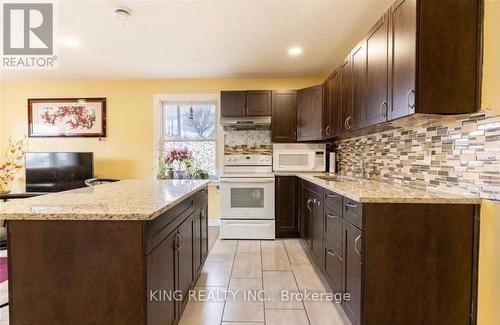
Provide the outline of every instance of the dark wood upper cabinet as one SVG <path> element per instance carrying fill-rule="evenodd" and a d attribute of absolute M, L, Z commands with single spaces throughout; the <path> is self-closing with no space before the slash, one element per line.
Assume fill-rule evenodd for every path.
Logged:
<path fill-rule="evenodd" d="M 475 112 L 479 109 L 480 93 L 481 64 L 482 0 L 433 1 L 397 0 L 389 11 L 391 23 L 389 41 L 390 104 L 389 111 L 389 120 L 416 113 L 437 114 L 454 114 Z"/>
<path fill-rule="evenodd" d="M 339 121 L 341 113 L 341 84 L 340 73 L 338 69 L 324 82 L 324 138 L 326 139 L 334 137 L 338 135 L 340 131 L 340 125 Z"/>
<path fill-rule="evenodd" d="M 352 127 L 353 120 L 352 101 L 352 96 L 351 73 L 351 65 L 350 56 L 348 56 L 340 66 L 341 92 L 341 120 L 340 122 L 341 132 L 345 132 L 349 131 Z"/>
<path fill-rule="evenodd" d="M 244 117 L 246 112 L 246 91 L 221 91 L 221 116 L 226 117 Z"/>
<path fill-rule="evenodd" d="M 298 181 L 296 176 L 276 176 L 275 189 L 275 195 L 276 201 L 275 208 L 276 236 L 277 238 L 294 237 L 299 237 L 298 213 L 297 208 L 298 192 Z"/>
<path fill-rule="evenodd" d="M 352 119 L 349 124 L 351 126 L 350 130 L 356 130 L 362 126 L 362 116 L 365 109 L 366 67 L 366 42 L 363 40 L 355 47 L 351 54 L 352 73 L 351 76 L 352 98 Z"/>
<path fill-rule="evenodd" d="M 263 90 L 254 90 L 250 91 L 221 91 L 221 117 L 234 117 L 257 116 L 271 116 L 271 91 Z"/>
<path fill-rule="evenodd" d="M 322 121 L 323 117 L 323 85 L 316 85 L 308 88 L 300 89 L 297 94 L 297 141 L 314 141 L 322 139 L 324 130 Z"/>
<path fill-rule="evenodd" d="M 265 90 L 258 90 L 254 91 L 246 91 L 246 116 L 271 116 L 271 102 L 272 92 Z"/>
<path fill-rule="evenodd" d="M 388 111 L 388 119 L 394 119 L 415 113 L 416 99 L 416 51 L 417 5 L 417 0 L 405 0 L 403 1 L 398 1 L 389 11 L 392 22 L 391 27 L 389 47 L 390 55 L 391 79 L 390 100 L 391 98 L 390 108 Z"/>
<path fill-rule="evenodd" d="M 389 22 L 387 13 L 378 21 L 368 34 L 366 38 L 366 92 L 364 110 L 361 123 L 362 127 L 378 124 L 387 120 L 388 110 L 388 44 Z"/>
<path fill-rule="evenodd" d="M 272 142 L 295 142 L 297 133 L 297 90 L 277 90 L 272 92 Z"/>

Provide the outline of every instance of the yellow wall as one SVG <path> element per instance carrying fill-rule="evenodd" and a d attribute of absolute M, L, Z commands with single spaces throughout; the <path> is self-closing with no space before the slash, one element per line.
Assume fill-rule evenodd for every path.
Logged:
<path fill-rule="evenodd" d="M 480 245 L 479 268 L 478 325 L 486 325 L 498 323 L 498 312 L 500 309 L 500 202 L 495 202 L 483 200 L 481 208 Z M 487 108 L 500 109 L 500 36 L 500 1 L 496 0 L 487 0 L 485 3 L 485 23 L 484 46 L 483 78 L 482 99 L 482 107 Z"/>
<path fill-rule="evenodd" d="M 216 93 L 224 89 L 279 89 L 298 88 L 319 83 L 323 78 L 295 78 L 293 79 L 202 79 L 180 80 L 141 80 L 111 81 L 73 81 L 9 82 L 2 83 L 0 134 L 2 153 L 9 136 L 21 136 L 27 133 L 27 99 L 41 97 L 51 98 L 58 97 L 107 97 L 107 137 L 103 139 L 67 138 L 48 138 L 42 139 L 30 138 L 29 143 L 29 151 L 91 151 L 95 153 L 95 175 L 117 178 L 144 178 L 153 177 L 153 95 L 172 93 Z M 22 180 L 11 189 L 23 190 Z"/>
<path fill-rule="evenodd" d="M 485 21 L 484 44 L 483 73 L 482 102 L 482 107 L 487 108 L 500 108 L 500 93 L 499 89 L 500 83 L 500 0 L 485 0 Z"/>

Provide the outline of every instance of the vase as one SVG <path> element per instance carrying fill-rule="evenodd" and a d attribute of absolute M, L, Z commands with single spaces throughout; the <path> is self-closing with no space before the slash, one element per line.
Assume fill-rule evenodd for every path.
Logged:
<path fill-rule="evenodd" d="M 174 179 L 175 175 L 175 173 L 173 169 L 169 169 L 167 172 L 167 178 L 170 179 Z"/>

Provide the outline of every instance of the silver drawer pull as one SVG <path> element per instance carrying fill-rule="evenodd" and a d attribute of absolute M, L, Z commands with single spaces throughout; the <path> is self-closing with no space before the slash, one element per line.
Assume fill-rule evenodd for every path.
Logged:
<path fill-rule="evenodd" d="M 351 208 L 355 208 L 359 206 L 356 204 L 354 204 L 347 202 L 346 205 L 347 206 Z"/>
<path fill-rule="evenodd" d="M 341 217 L 331 214 L 327 214 L 327 217 L 334 219 L 339 218 Z"/>
<path fill-rule="evenodd" d="M 361 238 L 361 234 L 360 236 L 359 234 L 355 240 L 354 244 L 354 248 L 356 252 L 359 256 L 361 256 L 361 252 L 358 248 L 357 245 L 358 247 L 358 242 Z"/>
<path fill-rule="evenodd" d="M 310 205 L 310 204 L 312 201 L 312 199 L 308 199 L 306 203 L 306 205 L 308 209 L 308 210 L 312 211 L 312 209 Z"/>
<path fill-rule="evenodd" d="M 327 254 L 333 257 L 337 256 L 336 255 L 331 249 L 328 249 L 327 252 Z"/>
<path fill-rule="evenodd" d="M 327 194 L 327 197 L 331 198 L 335 198 L 339 197 L 339 195 L 333 194 Z"/>

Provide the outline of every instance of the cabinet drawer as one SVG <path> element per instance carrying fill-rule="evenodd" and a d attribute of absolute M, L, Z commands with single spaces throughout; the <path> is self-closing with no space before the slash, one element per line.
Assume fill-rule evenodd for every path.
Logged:
<path fill-rule="evenodd" d="M 321 194 L 321 198 L 323 195 L 323 187 L 320 186 L 315 184 L 308 181 L 304 181 L 303 184 L 304 188 L 309 191 L 313 192 L 317 194 Z"/>
<path fill-rule="evenodd" d="M 325 240 L 325 272 L 328 281 L 332 288 L 334 293 L 339 293 L 343 292 L 343 278 L 344 262 L 342 258 L 334 250 L 330 241 Z"/>
<path fill-rule="evenodd" d="M 356 201 L 346 198 L 344 198 L 344 206 L 343 217 L 348 221 L 360 229 L 362 228 L 362 204 Z"/>
<path fill-rule="evenodd" d="M 343 203 L 343 197 L 340 195 L 334 192 L 327 190 L 325 190 L 324 198 L 325 206 L 334 211 L 334 213 L 341 217 L 342 217 Z"/>
<path fill-rule="evenodd" d="M 333 250 L 343 258 L 342 245 L 343 229 L 343 225 L 342 218 L 330 209 L 326 208 L 325 211 L 325 237 L 330 241 L 333 246 Z"/>

